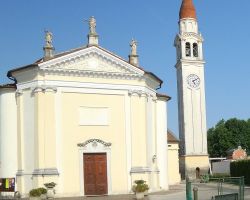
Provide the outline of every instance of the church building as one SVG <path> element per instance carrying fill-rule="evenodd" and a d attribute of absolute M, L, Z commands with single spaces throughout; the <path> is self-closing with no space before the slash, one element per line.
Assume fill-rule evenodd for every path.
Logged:
<path fill-rule="evenodd" d="M 157 93 L 163 81 L 154 74 L 146 71 L 139 66 L 136 41 L 132 40 L 131 44 L 131 51 L 128 61 L 99 46 L 95 19 L 91 16 L 89 23 L 88 45 L 55 55 L 52 43 L 52 36 L 51 32 L 46 32 L 44 51 L 44 57 L 33 64 L 10 70 L 7 75 L 16 84 L 1 86 L 1 176 L 16 177 L 17 183 L 17 190 L 26 195 L 33 188 L 37 188 L 48 182 L 57 182 L 56 190 L 58 195 L 73 196 L 130 193 L 134 180 L 139 179 L 146 180 L 152 191 L 163 189 L 168 189 L 167 162 L 167 142 L 166 138 L 167 122 L 166 108 L 169 96 Z M 14 147 L 10 153 L 7 151 L 9 146 Z"/>
<path fill-rule="evenodd" d="M 178 140 L 174 138 L 170 131 L 171 145 L 167 143 L 167 104 L 170 99 L 168 95 L 158 93 L 163 81 L 153 73 L 146 70 L 140 66 L 136 40 L 132 40 L 130 44 L 131 50 L 128 60 L 124 59 L 100 46 L 96 26 L 96 19 L 92 16 L 88 21 L 89 25 L 88 42 L 85 46 L 55 54 L 52 41 L 53 35 L 48 30 L 45 34 L 44 57 L 31 64 L 8 71 L 7 76 L 13 83 L 0 86 L 0 178 L 15 178 L 16 184 L 15 190 L 26 196 L 32 188 L 43 187 L 45 183 L 56 182 L 56 196 L 79 196 L 125 194 L 130 193 L 135 180 L 142 179 L 146 181 L 150 188 L 150 192 L 169 189 L 169 184 L 177 184 L 180 180 L 178 165 Z M 181 145 L 181 170 L 191 175 L 198 169 L 205 170 L 207 166 L 206 125 L 204 79 L 204 64 L 202 50 L 202 37 L 198 31 L 198 25 L 192 0 L 183 0 L 180 12 L 180 33 L 176 36 L 175 43 L 177 50 L 177 71 L 179 106 L 180 139 Z"/>

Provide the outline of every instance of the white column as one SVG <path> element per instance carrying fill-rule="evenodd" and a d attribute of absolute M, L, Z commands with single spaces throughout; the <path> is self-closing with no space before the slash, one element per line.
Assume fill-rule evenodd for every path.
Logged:
<path fill-rule="evenodd" d="M 167 113 L 166 115 L 167 109 L 167 103 L 163 100 L 157 100 L 157 114 L 156 118 L 157 126 L 157 160 L 160 173 L 159 180 L 160 184 L 159 182 L 161 188 L 167 190 L 168 188 L 168 177 L 167 152 Z"/>
<path fill-rule="evenodd" d="M 0 147 L 0 177 L 5 178 L 14 178 L 16 174 L 17 170 L 17 108 L 15 98 L 15 91 L 13 90 L 7 91 L 3 89 L 5 91 L 1 91 L 0 96 Z"/>

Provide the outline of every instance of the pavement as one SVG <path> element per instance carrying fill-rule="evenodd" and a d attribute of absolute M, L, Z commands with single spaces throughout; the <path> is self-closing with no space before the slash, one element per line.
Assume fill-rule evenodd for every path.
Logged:
<path fill-rule="evenodd" d="M 142 200 L 186 200 L 186 186 L 184 182 L 180 184 L 169 187 L 171 188 L 167 191 L 163 191 L 159 192 L 151 193 Z M 216 183 L 207 183 L 209 184 L 201 183 L 192 183 L 192 188 L 195 187 L 199 188 L 198 189 L 198 200 L 211 200 L 213 196 L 217 195 L 218 193 L 218 188 Z M 136 200 L 136 199 L 134 194 L 130 194 L 128 195 L 114 195 L 106 196 L 90 197 L 86 197 L 58 198 L 56 199 L 69 200 Z M 223 194 L 236 193 L 237 193 L 239 188 L 237 186 L 231 185 L 224 185 L 223 190 Z M 250 200 L 250 188 L 245 187 L 245 196 L 244 200 Z"/>
<path fill-rule="evenodd" d="M 185 183 L 182 183 L 177 185 L 171 186 L 170 187 L 168 191 L 163 191 L 152 193 L 151 193 L 147 196 L 145 196 L 143 200 L 186 200 L 186 187 Z M 215 183 L 200 183 L 196 182 L 198 183 L 192 183 L 192 188 L 197 187 L 198 189 L 198 200 L 211 200 L 212 197 L 218 194 L 218 185 Z M 74 197 L 54 198 L 57 200 L 136 200 L 135 195 L 133 194 L 128 194 L 124 195 L 114 195 L 104 196 L 82 197 Z M 223 187 L 223 194 L 236 193 L 237 193 L 239 189 L 240 188 L 234 185 L 229 185 L 224 184 Z M 245 196 L 244 200 L 250 200 L 250 187 L 245 187 Z M 25 198 L 27 199 L 22 199 L 24 200 L 29 199 Z"/>

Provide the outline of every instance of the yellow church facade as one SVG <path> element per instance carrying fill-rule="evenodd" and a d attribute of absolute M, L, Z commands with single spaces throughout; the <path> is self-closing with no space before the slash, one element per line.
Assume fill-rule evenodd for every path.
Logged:
<path fill-rule="evenodd" d="M 209 168 L 207 148 L 205 89 L 203 47 L 202 49 L 203 38 L 199 32 L 195 8 L 192 0 L 183 0 L 180 11 L 179 30 L 174 42 L 177 53 L 177 62 L 175 66 L 177 71 L 178 115 L 179 120 L 180 150 L 179 143 L 172 134 L 167 138 L 167 106 L 170 96 L 157 93 L 164 82 L 153 73 L 147 71 L 140 66 L 137 51 L 137 42 L 133 39 L 130 44 L 131 50 L 128 61 L 100 46 L 98 41 L 99 37 L 96 31 L 96 21 L 94 17 L 89 18 L 89 27 L 88 42 L 86 46 L 55 54 L 52 42 L 52 33 L 46 31 L 44 50 L 44 57 L 32 64 L 8 71 L 7 75 L 14 83 L 0 86 L 0 178 L 15 178 L 15 191 L 19 191 L 23 196 L 27 196 L 31 189 L 43 187 L 45 183 L 56 182 L 56 196 L 81 196 L 127 194 L 132 192 L 132 188 L 135 180 L 142 179 L 146 181 L 150 188 L 149 192 L 168 190 L 169 185 L 180 183 L 179 163 L 182 178 L 188 177 L 192 179 L 199 178 L 201 174 L 206 174 Z"/>
<path fill-rule="evenodd" d="M 166 137 L 167 123 L 167 101 L 171 98 L 166 95 L 158 94 L 156 90 L 161 87 L 162 81 L 155 75 L 139 67 L 136 41 L 131 41 L 131 52 L 128 62 L 98 45 L 98 37 L 90 22 L 90 32 L 88 36 L 88 46 L 53 55 L 52 37 L 51 33 L 46 32 L 46 43 L 44 49 L 45 54 L 43 58 L 30 65 L 8 71 L 8 76 L 15 84 L 1 86 L 0 99 L 1 111 L 8 107 L 12 107 L 13 111 L 8 112 L 8 118 L 1 117 L 1 123 L 6 124 L 5 129 L 1 129 L 1 144 L 16 143 L 13 155 L 9 154 L 2 148 L 0 154 L 1 165 L 0 172 L 0 177 L 16 177 L 16 190 L 25 196 L 31 189 L 41 187 L 46 183 L 53 182 L 57 184 L 55 188 L 57 196 L 73 196 L 113 194 L 130 194 L 134 180 L 141 179 L 147 181 L 151 191 L 167 190 L 169 186 L 168 170 L 167 141 Z M 9 160 L 13 160 L 11 166 L 6 166 Z M 8 134 L 13 136 L 8 138 Z M 9 133 L 5 132 L 9 129 Z"/>

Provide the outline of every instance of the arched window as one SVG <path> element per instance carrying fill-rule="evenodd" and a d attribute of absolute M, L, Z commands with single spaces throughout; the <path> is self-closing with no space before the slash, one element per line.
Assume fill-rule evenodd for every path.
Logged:
<path fill-rule="evenodd" d="M 198 44 L 197 43 L 193 43 L 193 55 L 194 57 L 198 57 Z"/>
<path fill-rule="evenodd" d="M 187 42 L 185 47 L 186 49 L 186 56 L 189 57 L 191 56 L 191 47 L 189 42 Z"/>

